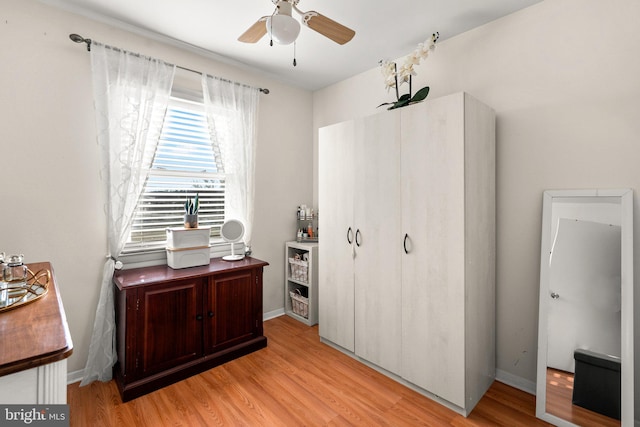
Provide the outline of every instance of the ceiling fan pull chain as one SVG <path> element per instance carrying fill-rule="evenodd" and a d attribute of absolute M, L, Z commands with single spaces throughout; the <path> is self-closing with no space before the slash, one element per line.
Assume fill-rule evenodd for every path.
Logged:
<path fill-rule="evenodd" d="M 294 40 L 294 48 L 293 65 L 294 67 L 297 66 L 296 55 L 296 42 Z"/>
<path fill-rule="evenodd" d="M 270 35 L 270 46 L 273 46 L 273 20 L 271 19 L 268 22 L 270 26 L 269 37 Z M 272 19 L 275 14 L 278 8 L 276 5 L 276 8 L 272 14 L 271 17 Z"/>

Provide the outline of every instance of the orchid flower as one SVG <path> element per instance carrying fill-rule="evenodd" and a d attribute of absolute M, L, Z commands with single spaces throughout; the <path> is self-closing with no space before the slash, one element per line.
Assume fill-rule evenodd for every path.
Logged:
<path fill-rule="evenodd" d="M 388 109 L 398 108 L 406 105 L 424 100 L 428 93 L 429 87 L 422 88 L 412 97 L 411 90 L 412 77 L 416 75 L 415 67 L 420 64 L 421 59 L 426 59 L 431 51 L 435 50 L 435 45 L 440 36 L 437 32 L 424 42 L 419 44 L 415 50 L 405 58 L 403 63 L 398 70 L 397 63 L 387 60 L 383 60 L 379 61 L 384 79 L 384 83 L 387 90 L 395 87 L 397 101 L 390 103 L 384 103 L 379 106 L 392 104 Z M 409 83 L 409 93 L 401 96 L 398 90 L 398 86 L 404 83 Z"/>
<path fill-rule="evenodd" d="M 414 69 L 414 65 L 412 62 L 408 61 L 401 66 L 399 71 L 398 74 L 400 82 L 400 84 L 409 82 L 411 76 L 416 75 L 416 73 Z"/>

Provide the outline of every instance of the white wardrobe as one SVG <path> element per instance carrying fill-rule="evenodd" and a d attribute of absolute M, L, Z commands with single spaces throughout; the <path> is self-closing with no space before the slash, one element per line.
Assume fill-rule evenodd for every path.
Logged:
<path fill-rule="evenodd" d="M 492 110 L 464 92 L 326 127 L 319 130 L 319 203 L 322 244 L 319 249 L 319 330 L 321 339 L 375 367 L 390 376 L 467 416 L 495 378 L 495 116 Z"/>

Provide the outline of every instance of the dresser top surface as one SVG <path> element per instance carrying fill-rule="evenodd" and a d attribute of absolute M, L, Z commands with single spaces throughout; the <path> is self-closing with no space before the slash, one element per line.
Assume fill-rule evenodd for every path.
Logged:
<path fill-rule="evenodd" d="M 132 269 L 116 271 L 114 275 L 114 282 L 120 290 L 127 288 L 155 283 L 198 277 L 208 276 L 213 274 L 259 268 L 269 265 L 267 262 L 251 257 L 246 257 L 241 260 L 233 261 L 226 261 L 221 258 L 212 258 L 208 265 L 178 269 L 173 269 L 166 265 L 162 265 L 136 268 Z"/>
<path fill-rule="evenodd" d="M 45 270 L 50 272 L 50 280 L 47 294 L 31 303 L 0 313 L 0 368 L 0 376 L 9 374 L 43 365 L 67 358 L 71 355 L 73 347 L 64 310 L 50 262 L 28 263 L 28 268 L 34 273 Z"/>

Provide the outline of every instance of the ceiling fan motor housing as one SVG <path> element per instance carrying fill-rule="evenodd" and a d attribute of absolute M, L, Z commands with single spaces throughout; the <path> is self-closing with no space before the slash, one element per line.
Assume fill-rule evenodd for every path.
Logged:
<path fill-rule="evenodd" d="M 294 6 L 296 6 L 299 2 L 299 0 L 272 0 L 273 3 L 277 6 L 282 3 L 288 3 Z"/>
<path fill-rule="evenodd" d="M 296 1 L 281 0 L 273 2 L 277 4 L 277 10 L 275 14 L 267 18 L 266 25 L 267 30 L 272 40 L 279 44 L 286 45 L 293 43 L 299 35 L 300 29 L 300 25 L 298 21 L 291 16 L 292 10 L 292 2 L 298 3 Z"/>
<path fill-rule="evenodd" d="M 307 27 L 328 38 L 341 45 L 350 41 L 355 36 L 355 31 L 317 12 L 313 11 L 303 12 L 296 7 L 300 0 L 270 0 L 277 7 L 271 15 L 261 17 L 237 39 L 245 43 L 257 43 L 265 34 L 269 33 L 272 46 L 274 41 L 279 44 L 287 45 L 293 43 L 299 35 L 301 23 Z M 302 23 L 292 17 L 292 9 L 302 17 Z"/>

